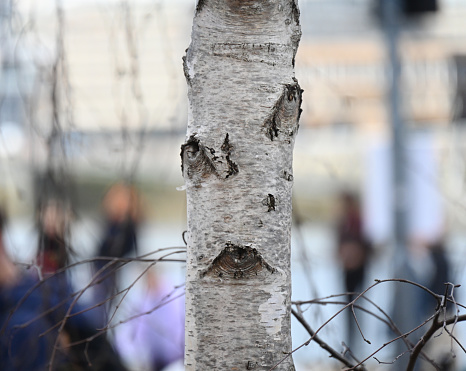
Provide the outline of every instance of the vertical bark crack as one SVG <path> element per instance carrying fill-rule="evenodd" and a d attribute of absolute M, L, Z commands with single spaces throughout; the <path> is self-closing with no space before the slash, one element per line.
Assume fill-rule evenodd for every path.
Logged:
<path fill-rule="evenodd" d="M 225 153 L 225 158 L 227 162 L 227 173 L 226 178 L 227 178 L 238 173 L 239 171 L 238 166 L 235 162 L 231 160 L 231 154 L 233 147 L 230 142 L 229 138 L 229 134 L 227 133 L 225 137 L 224 141 L 221 147 L 222 152 Z"/>

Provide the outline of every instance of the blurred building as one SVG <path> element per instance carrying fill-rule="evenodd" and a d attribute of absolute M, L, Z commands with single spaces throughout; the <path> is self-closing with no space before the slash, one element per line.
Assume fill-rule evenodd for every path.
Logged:
<path fill-rule="evenodd" d="M 131 3 L 96 0 L 87 2 L 71 1 L 63 5 L 64 28 L 60 29 L 53 1 L 38 9 L 20 3 L 24 11 L 35 11 L 35 34 L 52 56 L 56 51 L 56 34 L 61 31 L 65 47 L 68 79 L 72 92 L 73 124 L 67 130 L 99 131 L 112 130 L 116 127 L 131 131 L 150 128 L 185 130 L 186 89 L 181 67 L 181 58 L 189 45 L 194 2 L 185 0 L 149 2 L 141 1 Z M 375 14 L 376 0 L 300 0 L 303 37 L 298 51 L 296 74 L 300 83 L 305 89 L 302 126 L 352 125 L 363 129 L 388 126 L 385 102 L 387 78 L 385 43 L 379 20 Z M 419 19 L 404 22 L 400 51 L 403 61 L 403 88 L 405 117 L 408 122 L 444 124 L 452 120 L 457 96 L 465 89 L 457 71 L 464 69 L 464 60 L 460 56 L 466 53 L 466 31 L 461 23 L 466 15 L 466 4 L 458 0 L 438 0 L 440 10 Z"/>
<path fill-rule="evenodd" d="M 2 49 L 3 66 L 0 92 L 13 85 L 17 89 L 2 101 L 0 117 L 19 115 L 15 120 L 24 121 L 33 141 L 24 146 L 21 154 L 25 167 L 40 168 L 47 160 L 47 144 L 53 117 L 51 67 L 61 51 L 63 58 L 59 76 L 59 114 L 62 133 L 57 157 L 76 173 L 92 180 L 131 174 L 152 183 L 156 181 L 173 188 L 183 183 L 179 166 L 179 145 L 184 139 L 187 116 L 186 86 L 181 59 L 189 45 L 195 2 L 191 0 L 169 0 L 128 2 L 113 0 L 63 1 L 59 12 L 54 1 L 43 1 L 39 7 L 33 2 L 19 1 L 14 3 L 13 23 L 6 22 L 11 16 L 6 7 L 11 1 L 3 0 L 3 28 L 12 26 L 11 38 L 15 57 L 21 55 L 21 69 L 15 68 L 15 82 L 10 84 L 11 64 Z M 360 187 L 364 179 L 363 150 L 371 135 L 385 136 L 390 132 L 386 96 L 389 77 L 384 36 L 374 10 L 377 0 L 299 0 L 303 35 L 296 59 L 296 76 L 304 90 L 300 132 L 297 138 L 295 157 L 296 196 L 300 197 L 306 212 L 325 218 L 329 209 L 328 200 L 341 186 Z M 466 2 L 459 0 L 438 0 L 439 10 L 420 19 L 404 23 L 399 48 L 403 63 L 402 82 L 403 117 L 411 130 L 427 129 L 436 131 L 435 145 L 440 148 L 441 168 L 447 183 L 456 187 L 458 180 L 448 169 L 453 161 L 444 154 L 451 150 L 449 135 L 465 115 L 463 101 L 466 91 L 464 78 L 466 46 L 466 29 L 462 26 L 466 13 Z M 455 150 L 463 151 L 462 145 L 455 143 Z M 10 172 L 17 173 L 21 167 L 16 165 Z M 18 86 L 29 94 L 20 93 Z"/>
<path fill-rule="evenodd" d="M 375 13 L 376 0 L 333 1 L 309 0 L 301 3 L 303 38 L 297 57 L 297 76 L 305 90 L 303 124 L 307 126 L 348 126 L 364 130 L 386 130 L 389 126 L 387 115 L 386 96 L 390 77 L 387 68 L 387 55 L 384 37 L 379 20 Z M 403 117 L 410 126 L 435 126 L 446 127 L 456 116 L 458 100 L 465 89 L 459 76 L 464 68 L 464 59 L 457 57 L 466 53 L 465 39 L 466 33 L 462 21 L 466 15 L 466 3 L 458 1 L 439 1 L 439 10 L 417 19 L 404 19 L 399 50 L 402 61 L 402 85 Z"/>

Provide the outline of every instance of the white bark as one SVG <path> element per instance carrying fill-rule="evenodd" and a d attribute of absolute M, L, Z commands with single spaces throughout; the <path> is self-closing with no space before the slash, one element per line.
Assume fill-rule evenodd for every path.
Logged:
<path fill-rule="evenodd" d="M 300 36 L 299 11 L 295 0 L 200 0 L 197 6 L 190 46 L 184 59 L 184 69 L 187 80 L 190 110 L 186 143 L 182 147 L 183 173 L 187 189 L 188 242 L 186 297 L 186 347 L 185 364 L 187 370 L 268 370 L 282 360 L 291 349 L 290 320 L 291 279 L 290 272 L 291 195 L 292 181 L 292 152 L 299 119 L 302 92 L 294 77 L 294 60 Z M 278 366 L 277 370 L 294 370 L 291 356 Z"/>

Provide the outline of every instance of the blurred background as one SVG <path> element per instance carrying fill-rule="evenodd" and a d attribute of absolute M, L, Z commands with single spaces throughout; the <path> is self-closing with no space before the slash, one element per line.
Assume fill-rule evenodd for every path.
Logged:
<path fill-rule="evenodd" d="M 293 300 L 306 300 L 363 289 L 378 279 L 402 276 L 433 288 L 433 276 L 459 284 L 465 279 L 466 221 L 465 185 L 466 149 L 466 2 L 461 0 L 403 1 L 403 12 L 394 18 L 382 0 L 300 0 L 302 37 L 296 60 L 296 76 L 304 91 L 301 121 L 294 154 Z M 181 59 L 189 45 L 195 0 L 120 1 L 116 0 L 72 0 L 54 1 L 0 0 L 0 201 L 9 212 L 6 245 L 12 260 L 29 265 L 40 255 L 41 213 L 52 199 L 67 210 L 68 240 L 73 252 L 70 261 L 81 261 L 101 254 L 108 231 L 105 227 L 117 211 L 107 205 L 120 205 L 137 193 L 137 251 L 139 255 L 168 247 L 184 247 L 182 233 L 186 229 L 185 200 L 179 153 L 186 134 L 187 98 Z M 339 351 L 349 345 L 361 360 L 392 337 L 374 318 L 361 314 L 361 325 L 370 345 L 357 336 L 343 313 L 325 327 L 321 336 Z M 370 291 L 369 296 L 386 311 L 403 320 L 408 312 L 418 319 L 423 318 L 422 298 L 401 292 L 387 284 Z M 295 353 L 297 370 L 339 369 L 339 365 L 313 343 Z M 315 330 L 342 306 L 313 304 L 306 307 L 305 316 Z M 184 265 L 180 262 L 157 264 L 157 270 L 171 288 L 184 283 Z M 140 263 L 123 267 L 117 283 L 126 287 L 148 266 Z M 149 278 L 129 291 L 135 301 L 119 311 L 118 320 L 130 317 L 132 305 L 151 284 Z M 88 282 L 91 268 L 81 264 L 71 272 L 73 285 L 80 288 Z M 298 347 L 310 336 L 293 321 L 293 346 Z M 143 363 L 134 352 L 122 350 L 123 361 L 135 370 Z M 457 356 L 451 370 L 466 370 L 466 361 L 460 348 L 454 347 Z M 109 192 L 122 184 L 134 187 L 129 193 L 108 200 Z M 377 357 L 381 362 L 392 362 L 397 351 L 385 348 Z M 439 340 L 438 352 L 450 353 L 450 340 Z M 115 330 L 110 336 L 114 345 L 126 338 Z M 368 362 L 370 369 L 388 368 L 372 358 Z M 459 287 L 454 296 L 460 302 L 466 298 Z M 459 323 L 456 334 L 461 341 L 466 335 Z"/>

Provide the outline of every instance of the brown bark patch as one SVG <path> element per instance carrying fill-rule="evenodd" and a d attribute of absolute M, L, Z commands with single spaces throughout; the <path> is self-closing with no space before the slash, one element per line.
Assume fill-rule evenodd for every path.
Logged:
<path fill-rule="evenodd" d="M 257 250 L 248 246 L 239 246 L 228 242 L 225 247 L 217 257 L 213 261 L 211 265 L 201 275 L 202 278 L 206 276 L 234 279 L 246 279 L 257 275 L 264 270 L 273 274 L 274 270 L 270 265 L 266 263 Z"/>

